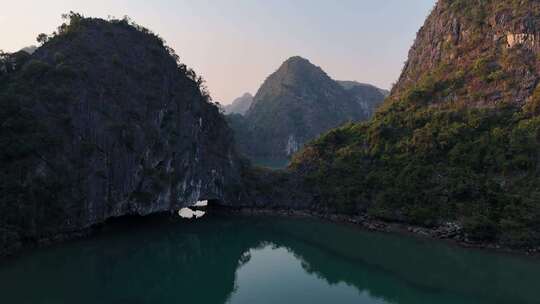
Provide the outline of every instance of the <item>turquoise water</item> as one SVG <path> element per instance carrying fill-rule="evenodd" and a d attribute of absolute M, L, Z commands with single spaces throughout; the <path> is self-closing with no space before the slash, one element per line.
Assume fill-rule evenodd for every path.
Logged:
<path fill-rule="evenodd" d="M 252 159 L 253 164 L 260 167 L 277 170 L 286 168 L 289 165 L 290 161 L 289 159 L 283 159 L 263 158 Z"/>
<path fill-rule="evenodd" d="M 540 303 L 540 260 L 458 248 L 441 243 L 394 235 L 364 232 L 353 227 L 306 219 L 290 219 L 267 217 L 224 217 L 210 216 L 197 221 L 188 222 L 169 217 L 158 217 L 135 221 L 122 221 L 107 226 L 106 231 L 92 238 L 43 249 L 0 263 L 0 303 L 97 303 L 110 304 L 175 303 L 264 303 L 402 303 L 406 304 L 433 303 L 491 303 Z"/>

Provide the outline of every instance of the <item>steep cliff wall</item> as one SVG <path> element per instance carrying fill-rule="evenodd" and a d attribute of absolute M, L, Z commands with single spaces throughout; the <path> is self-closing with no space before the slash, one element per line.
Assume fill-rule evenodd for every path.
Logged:
<path fill-rule="evenodd" d="M 21 243 L 85 228 L 109 218 L 131 214 L 141 215 L 178 209 L 202 199 L 217 199 L 227 204 L 237 200 L 240 189 L 240 163 L 234 151 L 232 134 L 216 107 L 200 87 L 200 81 L 193 71 L 178 63 L 176 55 L 164 45 L 161 39 L 147 30 L 124 20 L 107 21 L 87 18 L 72 14 L 69 23 L 60 27 L 59 32 L 35 52 L 28 61 L 0 85 L 1 122 L 0 137 L 2 148 L 0 152 L 0 248 L 15 247 Z"/>
<path fill-rule="evenodd" d="M 378 88 L 353 82 L 339 82 L 330 78 L 320 67 L 316 66 L 306 59 L 296 56 L 288 59 L 273 73 L 267 78 L 254 97 L 252 105 L 243 117 L 231 114 L 228 118 L 236 136 L 240 151 L 253 160 L 287 160 L 306 143 L 327 131 L 350 121 L 360 121 L 368 119 L 382 102 L 386 96 Z"/>
<path fill-rule="evenodd" d="M 401 76 L 392 91 L 392 98 L 404 97 L 412 91 L 429 88 L 434 82 L 443 83 L 448 89 L 430 97 L 429 102 L 433 104 L 447 103 L 451 102 L 465 104 L 470 107 L 492 107 L 497 104 L 508 103 L 520 106 L 524 105 L 535 89 L 539 80 L 538 73 L 540 66 L 540 5 L 539 1 L 447 0 L 440 0 L 418 33 L 416 40 L 409 53 L 408 60 Z"/>
<path fill-rule="evenodd" d="M 224 106 L 225 115 L 226 114 L 236 114 L 245 115 L 245 114 L 249 109 L 253 101 L 253 97 L 250 93 L 246 93 L 240 97 L 236 98 L 231 104 Z"/>
<path fill-rule="evenodd" d="M 351 124 L 328 132 L 294 156 L 291 171 L 303 177 L 316 206 L 324 206 L 336 212 L 367 215 L 381 220 L 429 226 L 440 226 L 450 222 L 464 229 L 468 240 L 501 244 L 509 246 L 536 248 L 540 243 L 540 47 L 537 36 L 540 31 L 540 1 L 482 0 L 440 0 L 419 32 L 401 76 L 388 98 L 372 120 L 363 124 Z"/>

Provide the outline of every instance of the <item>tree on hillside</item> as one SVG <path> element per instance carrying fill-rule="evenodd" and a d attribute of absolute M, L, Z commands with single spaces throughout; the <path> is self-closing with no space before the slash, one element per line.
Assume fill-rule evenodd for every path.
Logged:
<path fill-rule="evenodd" d="M 49 36 L 48 35 L 44 33 L 41 33 L 37 36 L 36 41 L 41 45 L 45 44 L 49 39 Z"/>

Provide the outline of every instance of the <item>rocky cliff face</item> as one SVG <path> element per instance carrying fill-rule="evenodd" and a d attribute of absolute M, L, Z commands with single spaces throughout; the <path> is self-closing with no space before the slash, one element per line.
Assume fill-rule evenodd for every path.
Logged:
<path fill-rule="evenodd" d="M 491 242 L 509 246 L 534 248 L 540 244 L 540 105 L 540 51 L 538 41 L 540 29 L 540 1 L 498 1 L 440 0 L 419 32 L 401 76 L 389 97 L 370 122 L 359 124 L 351 124 L 331 131 L 309 145 L 294 157 L 291 167 L 292 173 L 302 177 L 313 195 L 313 205 L 348 214 L 364 214 L 377 219 L 430 226 L 439 226 L 450 223 L 464 228 L 467 242 Z"/>
<path fill-rule="evenodd" d="M 330 78 L 321 68 L 300 57 L 293 57 L 285 61 L 276 72 L 269 76 L 258 91 L 251 106 L 244 117 L 230 117 L 241 151 L 253 159 L 287 159 L 301 148 L 303 144 L 330 129 L 349 121 L 358 121 L 367 119 L 384 98 L 383 94 L 374 87 L 348 83 L 344 86 Z"/>
<path fill-rule="evenodd" d="M 338 82 L 360 106 L 370 119 L 374 115 L 376 110 L 383 102 L 385 98 L 389 96 L 389 91 L 381 89 L 369 84 L 365 84 L 353 81 L 338 81 Z"/>
<path fill-rule="evenodd" d="M 229 105 L 224 106 L 225 114 L 238 114 L 243 115 L 247 112 L 251 105 L 253 101 L 253 96 L 249 93 L 245 93 L 244 95 L 236 99 Z"/>
<path fill-rule="evenodd" d="M 508 103 L 523 106 L 537 86 L 540 52 L 540 3 L 536 1 L 483 1 L 443 0 L 438 2 L 425 24 L 420 30 L 416 40 L 410 51 L 408 60 L 401 76 L 392 91 L 392 98 L 404 97 L 414 87 L 418 89 L 423 85 L 426 90 L 434 81 L 443 82 L 451 89 L 430 98 L 430 103 L 465 103 L 469 106 L 488 107 L 503 103 Z"/>
<path fill-rule="evenodd" d="M 2 148 L 0 155 L 0 248 L 17 247 L 20 243 L 85 228 L 113 217 L 134 214 L 142 215 L 178 209 L 202 199 L 216 199 L 228 204 L 238 198 L 240 165 L 233 146 L 233 136 L 217 108 L 199 86 L 200 82 L 195 73 L 177 62 L 177 56 L 165 46 L 160 38 L 141 27 L 124 20 L 107 21 L 87 18 L 72 14 L 69 23 L 60 27 L 59 32 L 35 52 L 28 61 L 0 85 L 1 120 L 0 137 Z"/>

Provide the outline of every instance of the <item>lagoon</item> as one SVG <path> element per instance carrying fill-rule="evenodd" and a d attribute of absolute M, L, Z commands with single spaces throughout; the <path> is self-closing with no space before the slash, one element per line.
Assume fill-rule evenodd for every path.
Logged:
<path fill-rule="evenodd" d="M 351 226 L 310 219 L 210 215 L 197 220 L 183 220 L 178 217 L 160 216 L 143 219 L 127 219 L 108 224 L 103 232 L 89 238 L 34 251 L 0 263 L 0 293 L 3 303 L 92 303 L 115 304 L 172 303 L 229 303 L 233 304 L 254 303 L 364 303 L 368 304 L 469 303 L 509 303 L 518 304 L 539 303 L 540 293 L 540 260 L 531 258 L 456 247 L 442 242 L 398 235 L 367 232 Z"/>

